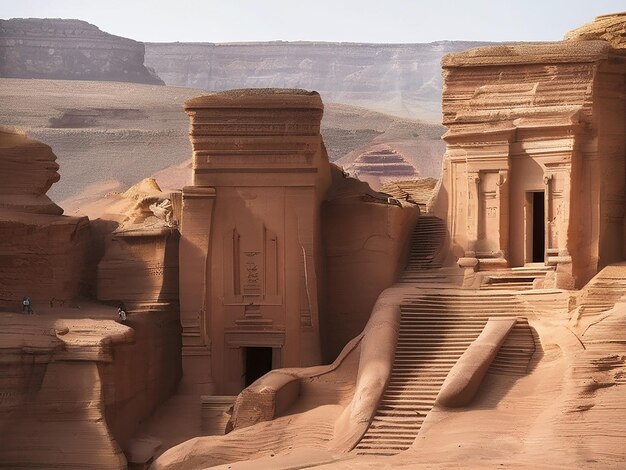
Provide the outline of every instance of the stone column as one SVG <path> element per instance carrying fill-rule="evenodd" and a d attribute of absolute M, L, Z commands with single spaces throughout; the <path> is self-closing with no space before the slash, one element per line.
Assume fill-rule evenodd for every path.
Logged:
<path fill-rule="evenodd" d="M 553 174 L 544 174 L 544 224 L 545 228 L 544 232 L 544 263 L 547 263 L 548 257 L 548 253 L 551 247 L 550 246 L 552 226 L 551 220 L 552 208 L 552 203 L 553 199 L 552 194 L 552 187 L 551 182 L 553 178 Z"/>
<path fill-rule="evenodd" d="M 509 188 L 508 180 L 509 176 L 509 170 L 500 170 L 497 186 L 498 213 L 499 223 L 499 249 L 501 250 L 503 258 L 507 260 L 509 259 Z"/>
<path fill-rule="evenodd" d="M 180 311 L 182 331 L 183 385 L 201 393 L 208 394 L 215 393 L 211 371 L 211 350 L 209 316 L 207 312 L 209 295 L 209 264 L 212 217 L 215 198 L 215 189 L 207 186 L 188 186 L 183 189 L 183 205 L 179 254 L 179 267 Z"/>
<path fill-rule="evenodd" d="M 479 196 L 480 198 L 480 176 L 479 172 L 470 172 L 468 175 L 468 226 L 467 234 L 468 240 L 468 247 L 465 255 L 471 257 L 476 257 L 476 253 L 479 229 L 480 205 Z"/>

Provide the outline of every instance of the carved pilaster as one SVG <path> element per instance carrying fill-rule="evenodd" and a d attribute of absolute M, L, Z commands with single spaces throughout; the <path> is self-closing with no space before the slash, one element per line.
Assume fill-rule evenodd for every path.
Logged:
<path fill-rule="evenodd" d="M 509 171 L 505 169 L 498 171 L 497 193 L 499 225 L 499 248 L 502 253 L 504 258 L 508 260 L 509 252 L 509 182 Z"/>
<path fill-rule="evenodd" d="M 480 210 L 480 203 L 479 199 L 480 195 L 480 176 L 479 172 L 473 172 L 468 174 L 468 215 L 467 220 L 468 225 L 467 229 L 468 237 L 468 251 L 475 253 L 478 239 Z"/>
<path fill-rule="evenodd" d="M 544 222 L 545 230 L 544 237 L 545 241 L 544 248 L 544 260 L 547 260 L 548 252 L 551 248 L 551 243 L 553 226 L 552 221 L 552 201 L 553 203 L 552 186 L 553 174 L 545 174 L 543 179 L 544 183 Z"/>
<path fill-rule="evenodd" d="M 183 374 L 185 383 L 200 387 L 202 393 L 211 393 L 213 385 L 208 359 L 211 346 L 209 331 L 209 297 L 208 266 L 210 254 L 210 239 L 215 190 L 209 187 L 184 187 L 183 192 L 183 213 L 181 223 L 181 235 L 179 249 L 179 263 L 182 268 L 179 275 L 180 309 L 182 332 Z"/>

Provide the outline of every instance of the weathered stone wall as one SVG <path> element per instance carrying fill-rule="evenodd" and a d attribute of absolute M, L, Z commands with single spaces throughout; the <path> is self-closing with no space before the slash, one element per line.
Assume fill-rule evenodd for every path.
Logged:
<path fill-rule="evenodd" d="M 117 442 L 126 450 L 139 425 L 163 402 L 173 394 L 182 374 L 181 361 L 181 330 L 177 302 L 163 305 L 156 309 L 145 306 L 129 312 L 129 320 L 126 324 L 133 329 L 134 342 L 116 345 L 113 351 L 114 360 L 110 362 L 102 362 L 98 364 L 103 390 L 104 411 L 107 425 Z"/>
<path fill-rule="evenodd" d="M 109 34 L 84 21 L 57 19 L 17 19 L 0 20 L 0 77 L 93 80 L 102 80 L 158 84 L 163 84 L 159 77 L 144 66 L 144 45 L 139 42 Z"/>
<path fill-rule="evenodd" d="M 333 192 L 324 204 L 322 212 L 322 229 L 326 258 L 327 297 L 325 321 L 323 330 L 324 362 L 331 362 L 349 341 L 363 331 L 378 297 L 383 290 L 394 284 L 405 266 L 408 244 L 420 212 L 417 204 L 407 203 L 403 206 L 389 203 L 385 200 L 377 199 L 367 185 L 351 178 L 343 178 L 334 173 Z"/>
<path fill-rule="evenodd" d="M 0 315 L 0 431 L 4 437 L 0 441 L 0 468 L 30 467 L 49 468 L 126 469 L 125 452 L 128 458 L 138 426 L 164 401 L 173 393 L 181 374 L 180 349 L 180 325 L 177 305 L 173 303 L 157 307 L 145 305 L 132 311 L 125 325 L 113 322 L 115 309 L 85 301 L 79 309 L 56 307 L 34 316 L 6 313 Z M 91 318 L 77 319 L 67 318 L 78 314 Z"/>

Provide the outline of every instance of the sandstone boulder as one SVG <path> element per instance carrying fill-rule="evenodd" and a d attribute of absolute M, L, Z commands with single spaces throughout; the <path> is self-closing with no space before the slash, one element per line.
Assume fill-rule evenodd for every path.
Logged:
<path fill-rule="evenodd" d="M 594 21 L 588 24 L 584 25 L 569 32 L 565 36 L 565 40 L 571 40 L 584 41 L 601 39 L 607 41 L 613 48 L 620 49 L 626 49 L 626 12 L 598 16 Z"/>

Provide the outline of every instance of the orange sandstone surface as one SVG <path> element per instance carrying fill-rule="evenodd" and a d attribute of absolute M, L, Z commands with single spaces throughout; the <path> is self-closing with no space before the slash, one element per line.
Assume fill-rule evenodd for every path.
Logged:
<path fill-rule="evenodd" d="M 67 300 L 45 302 L 34 294 L 58 278 L 21 261 L 32 245 L 10 230 L 24 218 L 41 216 L 32 207 L 56 211 L 45 216 L 64 219 L 44 197 L 56 170 L 50 150 L 35 144 L 2 155 L 20 155 L 45 183 L 33 195 L 18 184 L 11 188 L 6 220 L 8 249 L 0 260 L 31 274 L 23 278 L 2 279 L 4 291 L 33 291 L 35 315 L 18 314 L 20 296 L 9 297 L 0 318 L 1 416 L 0 464 L 5 467 L 150 468 L 161 470 L 282 468 L 624 468 L 626 413 L 623 397 L 626 372 L 626 263 L 623 248 L 626 178 L 626 58 L 619 40 L 625 16 L 612 14 L 572 33 L 568 41 L 483 48 L 444 57 L 444 116 L 446 149 L 442 180 L 388 184 L 390 194 L 378 192 L 330 164 L 320 130 L 324 107 L 318 93 L 301 90 L 234 90 L 190 99 L 183 105 L 190 118 L 191 177 L 181 190 L 162 190 L 152 178 L 86 207 L 90 216 L 90 256 L 76 255 L 89 275 L 71 274 L 91 288 L 91 299 L 68 290 Z M 78 252 L 73 239 L 50 237 L 50 245 L 36 244 L 44 261 L 60 246 Z M 113 321 L 120 300 L 130 315 L 124 325 Z M 15 158 L 5 157 L 0 163 L 15 168 Z"/>
<path fill-rule="evenodd" d="M 619 397 L 624 375 L 624 344 L 619 333 L 626 309 L 621 302 L 626 276 L 619 233 L 623 226 L 623 192 L 626 151 L 625 61 L 621 50 L 592 37 L 593 41 L 493 47 L 445 57 L 444 120 L 448 128 L 443 180 L 430 204 L 415 226 L 404 274 L 378 297 L 363 332 L 349 343 L 331 366 L 270 371 L 238 395 L 225 437 L 198 437 L 166 451 L 154 464 L 157 469 L 232 468 L 362 468 L 386 466 L 414 468 L 468 467 L 569 468 L 622 468 L 626 458 L 620 443 L 625 431 Z"/>

